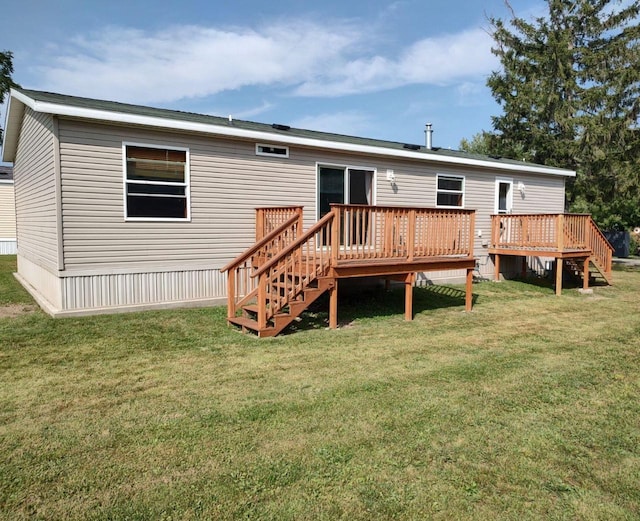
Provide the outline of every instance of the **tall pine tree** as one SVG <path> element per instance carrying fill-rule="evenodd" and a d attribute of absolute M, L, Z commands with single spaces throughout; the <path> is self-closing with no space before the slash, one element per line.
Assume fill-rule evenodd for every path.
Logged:
<path fill-rule="evenodd" d="M 17 86 L 13 81 L 11 76 L 13 72 L 13 65 L 12 60 L 13 56 L 10 51 L 0 51 L 0 106 L 4 101 L 6 95 L 13 86 Z M 2 142 L 2 138 L 3 132 L 0 126 L 0 145 Z"/>
<path fill-rule="evenodd" d="M 640 188 L 638 169 L 640 165 L 640 131 L 638 125 L 640 110 L 640 28 L 639 24 L 640 0 L 625 2 L 606 0 L 546 0 L 548 14 L 531 22 L 517 17 L 513 11 L 508 24 L 497 18 L 490 19 L 495 43 L 493 51 L 500 60 L 502 68 L 490 76 L 487 84 L 505 113 L 493 118 L 494 132 L 487 138 L 492 152 L 537 163 L 576 169 L 579 175 L 567 194 L 574 209 L 591 212 L 599 223 L 606 227 L 640 225 Z"/>

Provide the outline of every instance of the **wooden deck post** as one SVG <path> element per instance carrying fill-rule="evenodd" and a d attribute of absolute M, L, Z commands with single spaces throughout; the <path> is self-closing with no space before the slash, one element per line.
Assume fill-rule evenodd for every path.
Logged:
<path fill-rule="evenodd" d="M 475 236 L 476 235 L 475 228 L 475 212 L 470 214 L 469 231 L 470 237 L 469 235 L 468 256 L 472 258 L 474 254 L 474 250 Z"/>
<path fill-rule="evenodd" d="M 413 318 L 413 309 L 412 305 L 413 295 L 413 284 L 415 280 L 415 273 L 411 273 L 406 276 L 405 282 L 405 320 L 410 322 Z"/>
<path fill-rule="evenodd" d="M 339 251 L 340 247 L 340 231 L 341 225 L 340 221 L 341 215 L 339 207 L 334 207 L 330 210 L 333 212 L 334 216 L 331 226 L 330 250 L 331 258 L 331 262 L 334 266 L 337 264 Z"/>
<path fill-rule="evenodd" d="M 557 216 L 556 225 L 557 229 L 556 230 L 557 235 L 556 239 L 557 247 L 558 252 L 563 252 L 564 248 L 564 237 L 565 233 L 564 228 L 564 214 L 560 214 Z"/>
<path fill-rule="evenodd" d="M 303 233 L 304 228 L 303 221 L 303 207 L 297 207 L 296 212 L 298 216 L 298 221 L 297 226 L 296 237 L 300 237 Z"/>
<path fill-rule="evenodd" d="M 465 311 L 470 312 L 472 309 L 473 293 L 472 295 L 473 272 L 473 268 L 468 268 L 467 271 L 466 276 L 465 299 Z"/>
<path fill-rule="evenodd" d="M 260 208 L 255 208 L 256 216 L 255 221 L 256 219 L 255 238 L 256 242 L 260 241 L 264 235 L 264 228 L 265 224 L 264 217 L 264 211 Z"/>
<path fill-rule="evenodd" d="M 414 260 L 416 224 L 416 209 L 411 209 L 408 216 L 407 243 L 407 249 L 408 247 L 407 255 L 409 262 Z"/>
<path fill-rule="evenodd" d="M 227 287 L 227 298 L 228 302 L 227 307 L 227 317 L 231 318 L 235 317 L 236 311 L 236 298 L 235 294 L 236 280 L 236 273 L 235 269 L 228 270 Z"/>
<path fill-rule="evenodd" d="M 495 255 L 494 253 L 494 281 L 498 282 L 499 280 L 500 282 L 500 255 L 496 253 Z"/>
<path fill-rule="evenodd" d="M 589 282 L 590 270 L 589 272 L 590 257 L 586 257 L 584 260 L 583 273 L 583 289 L 586 290 L 589 288 Z"/>
<path fill-rule="evenodd" d="M 257 320 L 259 329 L 265 329 L 267 321 L 266 317 L 267 309 L 266 307 L 267 303 L 267 273 L 265 272 L 259 276 L 258 290 L 257 297 L 258 313 Z"/>
<path fill-rule="evenodd" d="M 333 280 L 333 284 L 329 291 L 330 300 L 329 319 L 329 325 L 330 329 L 336 329 L 338 325 L 338 280 L 337 278 Z"/>
<path fill-rule="evenodd" d="M 563 264 L 564 264 L 563 258 L 559 257 L 556 260 L 556 285 L 555 292 L 557 296 L 560 296 L 562 292 Z"/>

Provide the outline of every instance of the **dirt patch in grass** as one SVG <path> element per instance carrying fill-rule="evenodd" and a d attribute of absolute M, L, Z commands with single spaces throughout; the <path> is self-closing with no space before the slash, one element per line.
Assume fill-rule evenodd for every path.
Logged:
<path fill-rule="evenodd" d="M 0 318 L 13 318 L 22 315 L 34 312 L 37 309 L 35 305 L 25 304 L 7 304 L 9 305 L 0 306 Z"/>

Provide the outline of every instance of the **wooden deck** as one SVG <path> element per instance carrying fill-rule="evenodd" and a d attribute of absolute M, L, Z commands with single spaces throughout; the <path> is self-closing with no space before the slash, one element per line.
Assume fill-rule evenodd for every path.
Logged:
<path fill-rule="evenodd" d="M 589 288 L 589 281 L 592 275 L 590 268 L 594 267 L 596 271 L 607 283 L 611 284 L 612 257 L 613 249 L 590 216 L 585 214 L 507 214 L 492 216 L 492 237 L 489 251 L 494 257 L 495 279 L 499 281 L 500 271 L 500 260 L 502 256 L 519 256 L 525 258 L 529 256 L 556 258 L 556 294 L 560 295 L 562 290 L 563 268 L 568 265 L 574 271 L 581 271 L 584 289 Z"/>
<path fill-rule="evenodd" d="M 301 207 L 258 209 L 256 220 L 256 244 L 224 268 L 228 275 L 228 322 L 254 331 L 260 336 L 271 336 L 280 332 L 326 290 L 330 296 L 329 325 L 336 329 L 338 322 L 338 288 L 340 279 L 358 277 L 377 277 L 403 282 L 405 286 L 405 318 L 411 321 L 413 287 L 417 272 L 449 270 L 466 270 L 466 309 L 470 311 L 472 303 L 472 275 L 475 265 L 473 250 L 475 211 L 458 210 L 345 205 L 332 205 L 331 211 L 306 232 L 302 233 L 302 211 Z"/>

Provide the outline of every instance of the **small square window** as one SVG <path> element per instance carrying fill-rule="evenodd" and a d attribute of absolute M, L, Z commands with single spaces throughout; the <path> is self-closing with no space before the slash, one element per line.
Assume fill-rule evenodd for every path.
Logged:
<path fill-rule="evenodd" d="M 189 193 L 187 159 L 188 153 L 186 149 L 176 149 L 156 148 L 134 145 L 124 145 L 125 159 L 125 215 L 126 219 L 157 220 L 189 220 Z"/>
<path fill-rule="evenodd" d="M 462 208 L 464 207 L 464 177 L 460 176 L 455 176 L 443 175 L 437 174 L 437 185 L 436 206 Z"/>

